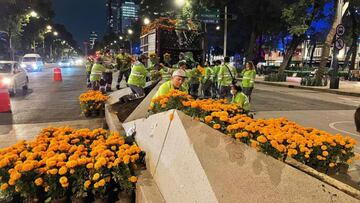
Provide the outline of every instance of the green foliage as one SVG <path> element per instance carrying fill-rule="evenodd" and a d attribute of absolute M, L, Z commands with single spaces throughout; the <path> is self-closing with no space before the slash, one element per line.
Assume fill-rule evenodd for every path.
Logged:
<path fill-rule="evenodd" d="M 301 83 L 300 84 L 304 86 L 327 86 L 327 80 L 328 79 L 324 78 L 320 80 L 319 80 L 315 77 L 305 77 L 301 79 Z"/>
<path fill-rule="evenodd" d="M 321 17 L 320 12 L 321 10 L 324 6 L 327 1 L 327 0 L 300 0 L 293 3 L 288 7 L 283 9 L 282 15 L 282 19 L 288 26 L 288 31 L 293 35 L 299 36 L 305 33 L 309 28 L 311 24 L 316 18 L 320 18 Z"/>
<path fill-rule="evenodd" d="M 265 76 L 264 80 L 266 81 L 273 82 L 286 82 L 286 77 L 287 77 L 286 73 L 272 73 L 270 74 Z"/>

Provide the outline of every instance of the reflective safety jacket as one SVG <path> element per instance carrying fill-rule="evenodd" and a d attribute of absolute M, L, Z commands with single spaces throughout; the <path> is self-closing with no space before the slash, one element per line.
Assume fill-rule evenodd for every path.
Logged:
<path fill-rule="evenodd" d="M 124 72 L 130 69 L 131 67 L 131 59 L 129 55 L 125 54 L 118 54 L 116 57 L 117 69 L 121 71 L 122 72 Z"/>
<path fill-rule="evenodd" d="M 232 98 L 231 103 L 235 103 L 240 105 L 240 107 L 246 111 L 250 111 L 250 103 L 248 98 L 243 92 L 239 92 L 237 93 Z"/>
<path fill-rule="evenodd" d="M 91 68 L 92 70 L 93 63 L 89 61 L 87 61 L 85 65 L 86 69 L 87 74 L 88 73 L 91 73 Z"/>
<path fill-rule="evenodd" d="M 107 70 L 106 69 L 103 65 L 99 63 L 95 63 L 92 67 L 91 69 L 90 80 L 91 82 L 96 81 L 100 81 L 101 78 L 103 73 Z"/>
<path fill-rule="evenodd" d="M 132 85 L 144 88 L 146 83 L 146 77 L 148 74 L 148 72 L 145 67 L 141 62 L 137 62 L 136 65 L 135 63 L 131 69 L 131 71 L 128 82 L 129 85 Z"/>
<path fill-rule="evenodd" d="M 256 76 L 256 71 L 254 70 L 248 70 L 244 69 L 241 74 L 243 76 L 242 79 L 242 87 L 248 88 L 249 87 L 254 87 L 255 80 Z"/>
<path fill-rule="evenodd" d="M 236 78 L 237 74 L 235 67 L 229 64 L 230 63 L 225 63 L 225 64 L 221 66 L 218 75 L 218 82 L 219 86 L 230 86 L 232 83 L 233 77 L 232 79 L 231 75 L 235 78 L 234 79 Z M 231 70 L 231 74 L 230 73 Z"/>
<path fill-rule="evenodd" d="M 203 83 L 207 82 L 209 80 L 213 82 L 214 80 L 214 72 L 213 68 L 209 67 L 206 67 L 205 70 L 205 74 L 203 79 Z"/>
<path fill-rule="evenodd" d="M 168 81 L 164 83 L 163 83 L 159 88 L 155 95 L 154 95 L 152 99 L 154 99 L 160 96 L 168 94 L 170 91 L 175 89 L 176 88 L 172 85 L 172 81 Z M 188 89 L 184 86 L 182 85 L 179 90 L 180 91 L 182 91 L 188 93 Z M 152 101 L 150 105 L 152 106 L 154 105 Z"/>

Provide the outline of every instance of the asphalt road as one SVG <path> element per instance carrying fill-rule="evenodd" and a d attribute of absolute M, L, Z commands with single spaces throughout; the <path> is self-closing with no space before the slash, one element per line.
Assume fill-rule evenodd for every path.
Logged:
<path fill-rule="evenodd" d="M 18 90 L 17 95 L 11 99 L 12 114 L 8 113 L 1 113 L 0 124 L 4 125 L 15 124 L 22 124 L 43 123 L 47 122 L 76 120 L 81 118 L 78 100 L 78 95 L 86 90 L 84 67 L 68 67 L 66 68 L 62 68 L 62 82 L 53 81 L 53 68 L 46 68 L 41 72 L 34 72 L 28 73 L 29 79 L 30 80 L 28 93 L 23 94 L 22 90 Z"/>

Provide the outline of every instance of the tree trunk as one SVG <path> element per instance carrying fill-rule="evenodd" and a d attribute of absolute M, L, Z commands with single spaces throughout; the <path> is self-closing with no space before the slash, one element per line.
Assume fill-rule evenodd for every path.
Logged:
<path fill-rule="evenodd" d="M 351 57 L 353 53 L 353 49 L 357 50 L 354 48 L 356 48 L 356 44 L 357 44 L 355 40 L 352 40 L 352 43 L 349 49 L 346 54 L 346 56 L 344 62 L 344 68 L 350 67 L 349 66 L 350 57 Z"/>
<path fill-rule="evenodd" d="M 355 8 L 352 6 L 349 7 L 352 21 L 352 41 L 353 39 L 352 48 L 353 48 L 352 53 L 351 62 L 349 70 L 354 70 L 355 68 L 356 57 L 358 48 L 358 42 L 357 44 L 358 38 L 358 32 L 356 31 L 360 30 L 357 28 L 359 27 L 357 19 L 356 20 L 357 12 L 356 13 Z"/>
<path fill-rule="evenodd" d="M 254 28 L 253 31 L 252 31 L 250 39 L 248 48 L 246 56 L 247 56 L 247 60 L 253 60 L 254 58 L 256 46 L 256 34 Z"/>
<path fill-rule="evenodd" d="M 293 38 L 289 46 L 286 50 L 285 54 L 283 58 L 283 62 L 281 64 L 279 69 L 279 73 L 281 73 L 281 75 L 288 66 L 291 60 L 293 54 L 296 49 L 301 42 L 305 39 L 305 34 L 298 36 L 293 36 Z"/>
<path fill-rule="evenodd" d="M 316 42 L 314 39 L 313 44 L 313 46 L 311 47 L 313 47 L 311 52 L 309 65 L 310 65 L 311 68 L 312 66 L 314 54 L 316 47 Z"/>
<path fill-rule="evenodd" d="M 335 1 L 334 3 L 336 14 L 334 17 L 332 25 L 328 33 L 325 41 L 323 46 L 320 64 L 320 66 L 317 72 L 316 73 L 316 80 L 318 81 L 322 80 L 323 77 L 325 73 L 327 67 L 326 66 L 328 62 L 328 58 L 330 53 L 330 49 L 334 39 L 336 32 L 336 28 L 339 24 L 339 22 L 337 19 L 339 14 L 340 15 L 342 14 L 337 12 L 338 1 Z"/>

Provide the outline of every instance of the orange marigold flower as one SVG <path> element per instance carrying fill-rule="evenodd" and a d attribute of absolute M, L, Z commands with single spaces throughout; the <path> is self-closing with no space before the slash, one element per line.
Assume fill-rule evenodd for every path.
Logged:
<path fill-rule="evenodd" d="M 38 177 L 40 178 L 37 178 L 34 182 L 36 186 L 41 186 L 43 183 L 44 182 L 42 178 Z"/>
<path fill-rule="evenodd" d="M 259 136 L 257 137 L 257 141 L 261 143 L 266 143 L 267 141 L 266 137 L 261 135 L 262 136 Z"/>
<path fill-rule="evenodd" d="M 93 176 L 92 180 L 96 181 L 100 178 L 100 174 L 99 173 L 95 173 Z"/>
<path fill-rule="evenodd" d="M 214 124 L 213 127 L 215 129 L 220 129 L 221 127 L 221 125 L 219 124 Z"/>
<path fill-rule="evenodd" d="M 87 180 L 84 182 L 84 186 L 86 189 L 90 187 L 91 183 L 91 181 L 89 180 Z"/>
<path fill-rule="evenodd" d="M 77 166 L 77 161 L 75 160 L 70 160 L 72 161 L 69 161 L 66 163 L 66 167 L 71 168 L 73 168 Z"/>
<path fill-rule="evenodd" d="M 68 183 L 68 181 L 67 177 L 63 176 L 59 179 L 59 181 L 62 185 Z"/>
<path fill-rule="evenodd" d="M 128 178 L 129 181 L 133 183 L 137 182 L 137 177 L 136 176 L 132 176 Z"/>
<path fill-rule="evenodd" d="M 106 183 L 104 179 L 100 179 L 102 180 L 98 181 L 98 185 L 99 187 L 103 187 L 105 184 Z"/>
<path fill-rule="evenodd" d="M 59 170 L 59 172 L 58 170 L 59 175 L 62 175 L 66 174 L 68 170 L 66 166 L 62 166 Z"/>
<path fill-rule="evenodd" d="M 8 190 L 6 189 L 10 186 L 6 183 L 5 183 L 1 185 L 1 190 L 3 191 Z"/>

